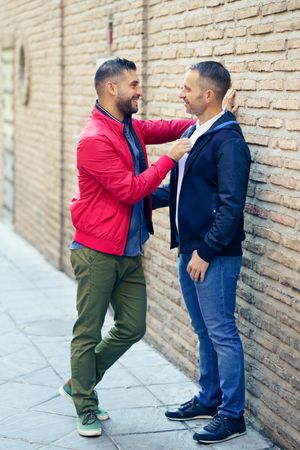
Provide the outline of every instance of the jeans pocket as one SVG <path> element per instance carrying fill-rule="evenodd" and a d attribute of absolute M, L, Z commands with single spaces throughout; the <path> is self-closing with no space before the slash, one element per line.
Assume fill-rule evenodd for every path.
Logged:
<path fill-rule="evenodd" d="M 97 256 L 98 252 L 89 248 L 85 247 L 76 250 L 72 250 L 71 253 L 71 263 L 74 269 L 75 264 L 77 266 L 79 261 L 82 263 L 89 265 L 93 263 Z"/>

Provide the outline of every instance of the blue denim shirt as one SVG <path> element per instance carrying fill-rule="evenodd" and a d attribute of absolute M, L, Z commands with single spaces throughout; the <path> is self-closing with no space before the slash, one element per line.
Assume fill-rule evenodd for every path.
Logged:
<path fill-rule="evenodd" d="M 124 256 L 137 256 L 142 255 L 143 251 L 142 246 L 149 237 L 149 233 L 147 227 L 144 214 L 144 201 L 142 200 L 133 205 L 132 210 L 129 230 L 125 249 Z M 124 120 L 124 134 L 128 143 L 133 158 L 134 166 L 134 172 L 136 176 L 141 173 L 140 160 L 140 152 L 138 148 L 133 134 L 131 128 L 131 118 L 127 116 Z M 70 245 L 70 250 L 76 250 L 85 246 L 73 240 Z M 97 102 L 97 107 L 105 114 L 107 113 Z"/>
<path fill-rule="evenodd" d="M 142 200 L 133 205 L 132 210 L 130 225 L 127 241 L 124 254 L 127 256 L 136 256 L 141 255 L 143 251 L 142 246 L 149 237 L 144 215 L 144 201 Z M 125 118 L 124 123 L 125 127 L 124 130 L 124 134 L 128 143 L 133 157 L 134 167 L 134 172 L 137 177 L 141 172 L 139 156 L 139 149 L 138 149 L 133 135 L 130 128 L 131 123 L 130 118 Z"/>

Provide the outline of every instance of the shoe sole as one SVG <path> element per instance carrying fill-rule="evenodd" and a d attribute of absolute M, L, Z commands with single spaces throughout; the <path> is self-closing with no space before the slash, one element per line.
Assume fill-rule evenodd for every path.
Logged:
<path fill-rule="evenodd" d="M 98 419 L 98 420 L 102 421 L 100 420 L 104 421 L 109 419 L 110 418 L 108 413 L 103 415 L 101 414 L 96 414 L 96 415 Z"/>
<path fill-rule="evenodd" d="M 67 394 L 63 388 L 63 386 L 60 386 L 58 390 L 59 394 L 66 400 L 72 404 L 73 404 L 74 407 L 74 403 L 72 398 L 73 397 L 68 394 Z M 100 420 L 104 421 L 108 419 L 109 419 L 109 417 L 108 413 L 106 414 L 98 414 L 97 416 L 98 420 Z"/>
<path fill-rule="evenodd" d="M 89 430 L 91 431 L 87 430 L 85 431 L 77 429 L 77 430 L 79 434 L 80 435 L 86 437 L 91 437 L 100 436 L 102 434 L 102 430 L 94 431 L 96 430 Z"/>
<path fill-rule="evenodd" d="M 198 415 L 200 416 L 196 416 L 188 418 L 171 418 L 166 416 L 167 419 L 173 421 L 186 421 L 200 419 L 211 419 L 214 417 L 210 415 Z"/>
<path fill-rule="evenodd" d="M 208 444 L 219 443 L 227 441 L 237 437 L 239 437 L 247 434 L 246 430 L 245 432 L 233 434 L 226 438 L 221 440 L 215 440 L 195 439 L 193 439 L 199 443 Z"/>

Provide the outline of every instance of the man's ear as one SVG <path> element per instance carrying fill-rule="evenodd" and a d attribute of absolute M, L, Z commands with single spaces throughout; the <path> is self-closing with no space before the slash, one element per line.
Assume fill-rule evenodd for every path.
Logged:
<path fill-rule="evenodd" d="M 117 85 L 111 81 L 107 81 L 105 84 L 106 90 L 110 95 L 115 96 L 117 93 Z"/>
<path fill-rule="evenodd" d="M 208 104 L 215 100 L 216 99 L 216 95 L 214 91 L 210 89 L 208 89 L 205 93 L 206 103 Z"/>

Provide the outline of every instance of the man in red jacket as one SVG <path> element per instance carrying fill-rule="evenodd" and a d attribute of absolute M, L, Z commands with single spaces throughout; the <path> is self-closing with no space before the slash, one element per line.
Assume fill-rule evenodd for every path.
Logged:
<path fill-rule="evenodd" d="M 104 62 L 96 72 L 95 83 L 98 99 L 78 142 L 77 161 L 79 192 L 74 198 L 71 205 L 71 215 L 76 234 L 71 245 L 71 261 L 78 284 L 77 295 L 77 307 L 78 317 L 74 326 L 71 347 L 71 367 L 72 377 L 58 390 L 63 397 L 74 402 L 77 412 L 77 431 L 84 436 L 96 436 L 101 434 L 101 421 L 108 418 L 107 412 L 99 407 L 95 388 L 108 368 L 134 343 L 141 339 L 145 333 L 146 303 L 146 290 L 141 258 L 144 243 L 153 231 L 151 219 L 151 201 L 149 196 L 158 186 L 175 164 L 190 148 L 190 139 L 182 139 L 176 142 L 170 151 L 148 167 L 145 144 L 160 144 L 178 139 L 195 120 L 147 121 L 132 119 L 130 115 L 138 111 L 138 101 L 142 94 L 134 62 L 117 58 Z M 114 310 L 114 325 L 103 339 L 100 331 L 110 302 Z"/>

